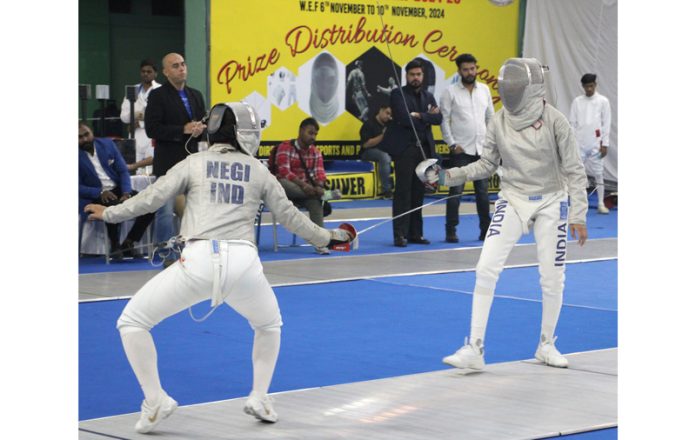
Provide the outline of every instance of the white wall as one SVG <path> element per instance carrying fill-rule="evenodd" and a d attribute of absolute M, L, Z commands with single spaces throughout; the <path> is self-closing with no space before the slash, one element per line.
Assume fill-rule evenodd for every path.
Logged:
<path fill-rule="evenodd" d="M 609 152 L 604 161 L 606 180 L 618 182 L 618 136 L 617 77 L 618 39 L 617 29 L 618 13 L 617 0 L 527 0 L 523 56 L 538 58 L 541 63 L 550 67 L 550 71 L 547 77 L 551 90 L 550 102 L 568 116 L 572 99 L 583 93 L 580 81 L 581 76 L 586 73 L 597 73 L 598 92 L 610 99 L 612 110 L 612 123 Z"/>

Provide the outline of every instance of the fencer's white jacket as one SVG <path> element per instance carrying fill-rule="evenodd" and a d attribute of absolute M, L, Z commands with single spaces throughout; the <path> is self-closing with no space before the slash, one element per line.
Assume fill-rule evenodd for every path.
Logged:
<path fill-rule="evenodd" d="M 193 154 L 173 167 L 163 176 L 135 196 L 118 205 L 106 208 L 103 213 L 104 222 L 118 223 L 156 210 L 178 194 L 186 194 L 186 205 L 179 233 L 186 239 L 242 240 L 255 244 L 255 231 L 254 224 L 259 205 L 263 201 L 279 222 L 289 230 L 316 246 L 324 247 L 330 242 L 330 232 L 314 224 L 289 201 L 284 190 L 275 176 L 271 174 L 265 165 L 255 158 L 238 151 L 223 152 L 231 146 L 223 144 L 214 144 L 209 150 Z"/>
<path fill-rule="evenodd" d="M 537 196 L 563 192 L 567 192 L 570 198 L 570 209 L 568 220 L 570 224 L 585 224 L 588 205 L 586 193 L 586 175 L 577 150 L 575 136 L 568 121 L 562 113 L 550 105 L 545 104 L 541 119 L 542 125 L 538 130 L 531 125 L 518 131 L 506 119 L 506 111 L 502 109 L 496 113 L 488 124 L 485 142 L 480 160 L 463 167 L 447 169 L 444 184 L 448 186 L 460 185 L 467 181 L 484 179 L 492 175 L 502 163 L 501 192 L 515 197 L 510 201 L 527 199 L 532 200 Z"/>
<path fill-rule="evenodd" d="M 582 151 L 599 149 L 601 140 L 601 145 L 608 147 L 610 142 L 611 128 L 611 107 L 608 98 L 596 92 L 590 97 L 583 95 L 577 97 L 572 101 L 569 117 L 569 122 L 575 131 L 578 146 Z"/>

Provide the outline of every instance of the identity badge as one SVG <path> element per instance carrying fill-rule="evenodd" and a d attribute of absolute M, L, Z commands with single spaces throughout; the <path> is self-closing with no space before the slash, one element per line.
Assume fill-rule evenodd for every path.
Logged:
<path fill-rule="evenodd" d="M 560 204 L 560 220 L 567 220 L 568 216 L 568 202 L 566 201 L 561 201 Z"/>

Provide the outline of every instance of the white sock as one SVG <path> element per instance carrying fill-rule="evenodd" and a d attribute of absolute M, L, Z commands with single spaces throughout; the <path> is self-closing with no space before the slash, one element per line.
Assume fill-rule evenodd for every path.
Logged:
<path fill-rule="evenodd" d="M 134 327 L 121 327 L 121 338 L 125 353 L 141 387 L 146 401 L 150 404 L 155 404 L 159 397 L 160 391 L 162 390 L 159 378 L 157 364 L 157 354 L 153 339 L 149 331 Z"/>
<path fill-rule="evenodd" d="M 555 332 L 562 305 L 563 292 L 555 294 L 543 293 L 542 298 L 542 311 L 541 334 L 541 341 L 550 341 L 553 339 Z"/>
<path fill-rule="evenodd" d="M 596 187 L 597 189 L 598 202 L 598 206 L 604 206 L 604 195 L 605 191 L 603 183 L 597 183 Z"/>
<path fill-rule="evenodd" d="M 255 333 L 252 357 L 253 365 L 253 391 L 261 396 L 265 396 L 267 394 L 273 375 L 280 347 L 280 327 L 269 330 L 256 330 Z"/>
<path fill-rule="evenodd" d="M 476 285 L 473 294 L 470 339 L 469 343 L 476 345 L 480 339 L 482 346 L 485 335 L 490 309 L 492 304 L 494 291 L 492 289 L 486 288 Z"/>

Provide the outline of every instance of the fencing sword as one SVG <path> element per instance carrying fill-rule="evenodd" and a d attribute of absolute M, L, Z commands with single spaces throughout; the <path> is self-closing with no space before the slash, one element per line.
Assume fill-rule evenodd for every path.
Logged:
<path fill-rule="evenodd" d="M 359 231 L 357 231 L 357 236 L 377 227 L 401 217 L 422 209 L 427 206 L 452 198 L 461 196 L 461 194 L 455 194 L 440 198 L 433 201 L 419 206 L 396 216 L 391 217 Z"/>
<path fill-rule="evenodd" d="M 407 103 L 401 82 L 401 77 L 396 70 L 388 39 L 385 41 L 389 55 L 389 58 L 393 73 L 397 83 L 400 94 L 404 103 L 405 110 L 408 112 L 410 124 L 416 139 L 416 143 L 422 155 L 424 160 L 428 159 L 416 130 L 415 125 L 408 109 Z M 378 11 L 379 17 L 383 30 L 386 26 L 383 19 L 383 14 L 379 13 L 382 9 L 380 2 L 376 0 Z M 425 80 L 425 72 L 423 69 L 423 77 Z M 420 87 L 424 87 L 422 83 Z"/>
<path fill-rule="evenodd" d="M 461 193 L 444 197 L 422 205 L 377 223 L 360 231 L 357 231 L 356 237 L 370 230 L 416 211 L 420 210 L 427 206 L 431 205 L 450 198 L 461 196 Z M 408 113 L 408 107 L 407 103 L 401 82 L 401 75 L 397 72 L 388 40 L 385 41 L 393 73 L 398 85 L 398 89 L 402 98 L 406 110 Z M 428 159 L 417 132 L 412 118 L 409 112 L 409 120 L 412 131 L 416 140 L 416 144 L 420 151 L 424 160 Z M 383 14 L 378 13 L 382 28 L 386 27 L 383 18 Z M 379 0 L 376 0 L 378 11 L 383 11 Z"/>

